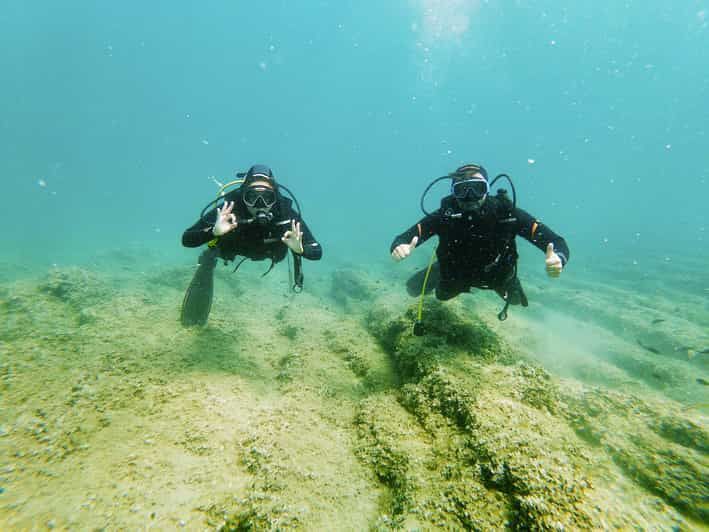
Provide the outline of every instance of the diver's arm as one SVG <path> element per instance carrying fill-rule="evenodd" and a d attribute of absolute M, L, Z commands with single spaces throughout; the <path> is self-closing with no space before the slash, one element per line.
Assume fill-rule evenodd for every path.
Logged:
<path fill-rule="evenodd" d="M 418 237 L 416 244 L 419 245 L 427 240 L 438 232 L 438 225 L 440 218 L 438 215 L 439 210 L 434 213 L 423 218 L 416 224 L 412 226 L 404 232 L 397 236 L 393 241 L 390 247 L 390 253 L 392 253 L 399 245 L 411 243 L 414 237 Z"/>
<path fill-rule="evenodd" d="M 204 219 L 200 219 L 199 221 L 185 231 L 182 236 L 182 245 L 186 247 L 198 247 L 214 239 L 215 237 L 212 231 L 213 225 L 207 223 Z"/>
<path fill-rule="evenodd" d="M 226 202 L 223 204 L 222 208 L 217 208 L 209 212 L 206 217 L 206 220 L 216 220 L 211 224 L 203 218 L 184 232 L 182 241 L 184 246 L 189 247 L 197 247 L 215 238 L 223 235 L 236 229 L 238 225 L 236 216 L 233 212 L 234 202 Z"/>
<path fill-rule="evenodd" d="M 566 265 L 570 257 L 570 251 L 564 238 L 557 234 L 547 226 L 522 209 L 516 208 L 514 212 L 514 216 L 517 220 L 516 224 L 516 233 L 531 243 L 539 249 L 545 252 L 547 251 L 549 244 L 553 244 L 553 251 L 558 255 L 562 262 L 562 266 Z"/>
<path fill-rule="evenodd" d="M 316 240 L 305 222 L 300 218 L 300 229 L 302 233 L 302 241 L 303 251 L 302 256 L 307 259 L 312 260 L 319 260 L 322 256 L 322 247 Z"/>
<path fill-rule="evenodd" d="M 291 218 L 287 222 L 291 228 L 284 233 L 282 240 L 293 252 L 310 260 L 319 260 L 322 256 L 322 248 L 313 235 L 311 231 L 305 222 L 293 208 L 289 202 L 285 208 Z M 300 240 L 300 246 L 302 246 L 302 251 L 293 248 L 286 240 L 294 241 L 293 240 L 295 234 L 297 240 Z"/>

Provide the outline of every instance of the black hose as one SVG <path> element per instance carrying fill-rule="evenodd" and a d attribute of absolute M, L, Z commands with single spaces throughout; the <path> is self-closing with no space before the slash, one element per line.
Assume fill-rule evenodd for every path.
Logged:
<path fill-rule="evenodd" d="M 509 175 L 503 173 L 498 175 L 490 182 L 489 189 L 491 190 L 496 182 L 501 178 L 506 178 L 512 190 L 512 198 L 513 208 L 516 208 L 516 190 L 512 181 Z"/>
<path fill-rule="evenodd" d="M 294 202 L 297 208 L 297 212 L 298 216 L 302 219 L 301 209 L 299 203 L 297 199 L 291 191 L 286 187 L 283 185 L 279 184 L 277 185 L 279 189 L 283 189 L 288 193 L 290 197 Z"/>
<path fill-rule="evenodd" d="M 425 209 L 424 204 L 425 197 L 430 189 L 437 183 L 445 179 L 450 179 L 451 177 L 450 175 L 446 175 L 437 178 L 430 183 L 424 191 L 421 197 L 420 202 L 420 206 L 423 213 L 427 216 L 431 216 L 431 214 Z"/>

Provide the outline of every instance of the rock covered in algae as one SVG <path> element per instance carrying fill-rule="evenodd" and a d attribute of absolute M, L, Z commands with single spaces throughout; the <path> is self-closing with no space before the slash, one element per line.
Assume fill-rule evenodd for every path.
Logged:
<path fill-rule="evenodd" d="M 39 285 L 39 290 L 77 309 L 99 303 L 105 300 L 112 292 L 108 285 L 93 272 L 76 267 L 68 268 L 53 268 Z"/>
<path fill-rule="evenodd" d="M 330 291 L 330 297 L 338 304 L 346 308 L 354 304 L 373 300 L 376 294 L 378 288 L 376 283 L 368 277 L 366 273 L 360 270 L 346 269 L 338 269 L 332 272 Z"/>
<path fill-rule="evenodd" d="M 424 335 L 418 336 L 413 335 L 413 323 L 417 316 L 417 306 L 411 306 L 403 316 L 393 317 L 386 308 L 378 307 L 370 312 L 366 322 L 370 332 L 391 355 L 398 367 L 400 375 L 406 379 L 418 379 L 425 375 L 439 364 L 449 359 L 454 355 L 462 353 L 489 361 L 499 358 L 509 358 L 510 354 L 509 350 L 496 334 L 481 320 L 467 320 L 460 317 L 447 306 L 437 301 L 430 301 L 425 304 L 423 313 Z"/>
<path fill-rule="evenodd" d="M 666 502 L 688 515 L 709 522 L 709 509 L 706 503 L 709 498 L 709 468 L 705 457 L 709 448 L 709 432 L 679 412 L 668 413 L 663 406 L 651 404 L 632 395 L 596 388 L 581 391 L 573 390 L 564 393 L 564 401 L 569 404 L 568 414 L 570 423 L 579 435 L 594 445 L 602 446 L 611 457 L 632 479 L 645 488 L 663 498 Z"/>
<path fill-rule="evenodd" d="M 407 453 L 400 448 L 401 436 L 396 430 L 396 424 L 386 419 L 386 413 L 396 409 L 396 404 L 386 404 L 389 399 L 384 396 L 364 401 L 360 406 L 355 417 L 355 423 L 360 444 L 357 450 L 359 457 L 371 467 L 377 478 L 389 488 L 390 499 L 383 503 L 393 515 L 400 515 L 409 509 L 411 501 L 410 492 L 412 488 L 409 476 L 409 459 Z"/>
<path fill-rule="evenodd" d="M 0 292 L 0 336 L 8 340 L 16 340 L 28 335 L 36 335 L 46 341 L 53 340 L 64 342 L 73 336 L 76 326 L 88 325 L 96 321 L 98 316 L 94 308 L 114 297 L 114 292 L 110 285 L 93 272 L 76 267 L 66 268 L 54 267 L 40 282 L 18 281 L 11 285 L 11 289 Z"/>
<path fill-rule="evenodd" d="M 395 397 L 371 399 L 364 403 L 356 419 L 362 458 L 389 489 L 391 496 L 382 509 L 390 518 L 389 526 L 461 528 L 481 530 L 504 527 L 529 530 L 589 529 L 594 524 L 584 497 L 590 483 L 583 473 L 574 443 L 575 436 L 562 419 L 553 418 L 550 413 L 563 410 L 556 387 L 544 370 L 526 363 L 502 366 L 495 363 L 503 360 L 508 365 L 513 358 L 504 342 L 480 320 L 473 316 L 461 316 L 448 306 L 432 301 L 424 311 L 426 328 L 424 337 L 413 336 L 411 325 L 416 309 L 411 308 L 401 317 L 390 316 L 384 308 L 373 310 L 368 321 L 370 330 L 395 361 L 403 382 Z"/>
<path fill-rule="evenodd" d="M 196 268 L 196 266 L 179 266 L 163 268 L 158 272 L 150 275 L 146 278 L 148 286 L 162 286 L 182 291 L 187 289 Z"/>

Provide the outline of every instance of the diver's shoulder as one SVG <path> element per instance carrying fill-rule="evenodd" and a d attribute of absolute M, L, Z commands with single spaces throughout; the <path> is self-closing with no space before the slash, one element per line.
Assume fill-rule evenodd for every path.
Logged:
<path fill-rule="evenodd" d="M 240 199 L 242 195 L 241 190 L 239 189 L 235 189 L 226 193 L 223 197 L 225 201 L 235 201 Z"/>
<path fill-rule="evenodd" d="M 496 212 L 511 213 L 515 208 L 515 206 L 509 197 L 506 193 L 498 193 L 487 198 L 487 201 L 491 203 L 492 206 Z"/>

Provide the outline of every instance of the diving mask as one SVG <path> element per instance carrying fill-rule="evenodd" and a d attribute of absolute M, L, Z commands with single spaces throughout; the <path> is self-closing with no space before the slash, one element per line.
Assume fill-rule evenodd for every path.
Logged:
<path fill-rule="evenodd" d="M 489 184 L 484 178 L 474 178 L 458 181 L 454 181 L 451 186 L 453 196 L 460 201 L 473 201 L 482 199 L 489 193 Z"/>
<path fill-rule="evenodd" d="M 270 209 L 276 202 L 276 194 L 273 189 L 266 187 L 250 187 L 243 193 L 243 201 L 248 207 L 255 208 L 263 208 Z"/>

